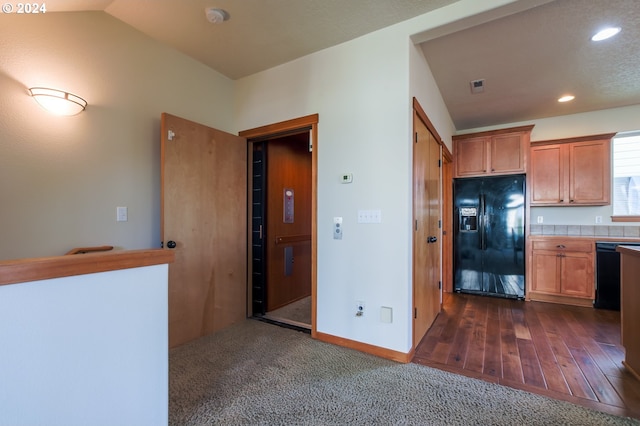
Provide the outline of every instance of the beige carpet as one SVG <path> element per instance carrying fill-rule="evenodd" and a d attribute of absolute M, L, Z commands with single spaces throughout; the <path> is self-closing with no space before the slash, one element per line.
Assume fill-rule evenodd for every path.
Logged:
<path fill-rule="evenodd" d="M 399 364 L 355 351 L 313 340 L 308 334 L 253 320 L 246 320 L 217 333 L 171 350 L 169 364 L 170 369 L 169 418 L 171 425 L 574 425 L 640 425 L 638 421 L 608 415 L 568 403 L 414 364 Z"/>

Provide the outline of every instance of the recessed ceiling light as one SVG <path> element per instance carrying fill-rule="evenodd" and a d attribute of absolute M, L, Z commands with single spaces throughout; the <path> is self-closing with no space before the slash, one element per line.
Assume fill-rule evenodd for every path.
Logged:
<path fill-rule="evenodd" d="M 594 41 L 601 41 L 609 38 L 614 36 L 620 32 L 622 28 L 618 27 L 611 27 L 601 30 L 593 36 L 592 36 L 591 40 Z"/>
<path fill-rule="evenodd" d="M 564 95 L 558 99 L 558 102 L 564 103 L 562 102 L 567 102 L 571 101 L 575 99 L 575 96 L 571 95 Z"/>

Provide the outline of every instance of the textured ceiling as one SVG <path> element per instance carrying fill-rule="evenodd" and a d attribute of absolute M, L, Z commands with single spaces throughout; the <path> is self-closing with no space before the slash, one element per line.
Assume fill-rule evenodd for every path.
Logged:
<path fill-rule="evenodd" d="M 457 129 L 462 130 L 636 104 L 640 103 L 640 0 L 518 0 L 503 6 L 504 11 L 495 15 L 472 17 L 414 35 L 413 40 L 421 45 Z M 48 0 L 48 11 L 102 10 L 152 37 L 185 53 L 232 79 L 241 78 L 456 2 L 455 0 L 70 0 Z M 614 24 L 624 28 L 616 38 L 596 44 L 588 39 L 601 26 Z M 232 19 L 220 25 L 212 25 L 205 20 L 205 7 L 219 7 L 228 11 Z M 484 78 L 486 83 L 485 93 L 471 95 L 469 81 Z M 558 104 L 556 99 L 568 91 L 577 97 L 572 103 Z"/>
<path fill-rule="evenodd" d="M 531 9 L 422 43 L 422 48 L 458 130 L 631 105 L 640 103 L 640 0 L 557 0 Z M 614 38 L 597 43 L 589 39 L 599 29 L 609 25 L 621 26 L 623 31 Z M 485 79 L 485 93 L 472 95 L 469 82 L 478 79 Z M 577 96 L 574 101 L 562 104 L 556 100 L 566 92 Z"/>
<path fill-rule="evenodd" d="M 205 0 L 48 0 L 47 7 L 52 11 L 102 10 L 148 35 L 189 55 L 232 79 L 237 79 L 290 61 L 450 4 L 458 0 Z M 226 10 L 230 15 L 230 20 L 214 26 L 206 20 L 205 11 L 209 6 Z"/>

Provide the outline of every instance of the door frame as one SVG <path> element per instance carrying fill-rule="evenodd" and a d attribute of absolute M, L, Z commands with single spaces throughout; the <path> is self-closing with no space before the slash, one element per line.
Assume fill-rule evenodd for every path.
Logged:
<path fill-rule="evenodd" d="M 317 331 L 316 327 L 317 275 L 317 179 L 318 147 L 317 128 L 319 120 L 319 114 L 314 114 L 242 131 L 237 134 L 247 139 L 247 150 L 248 165 L 253 163 L 253 144 L 279 137 L 308 131 L 312 155 L 311 237 L 311 337 L 316 338 Z M 253 278 L 251 232 L 247 232 L 247 310 L 248 316 L 253 316 L 252 295 L 252 276 Z M 247 205 L 252 207 L 253 180 L 248 175 L 247 196 Z M 251 215 L 250 212 L 247 216 L 247 230 L 251 231 Z M 251 173 L 248 166 L 248 174 Z"/>

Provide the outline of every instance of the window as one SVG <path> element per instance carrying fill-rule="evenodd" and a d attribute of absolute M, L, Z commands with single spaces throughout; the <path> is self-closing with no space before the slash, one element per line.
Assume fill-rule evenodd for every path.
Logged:
<path fill-rule="evenodd" d="M 613 216 L 640 216 L 640 131 L 631 133 L 621 133 L 613 138 Z"/>

